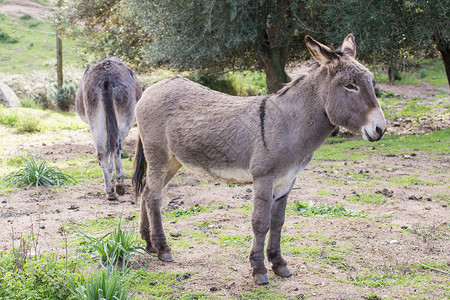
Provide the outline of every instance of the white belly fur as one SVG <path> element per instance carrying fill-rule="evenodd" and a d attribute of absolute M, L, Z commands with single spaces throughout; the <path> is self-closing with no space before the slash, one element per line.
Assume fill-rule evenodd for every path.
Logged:
<path fill-rule="evenodd" d="M 235 168 L 223 169 L 218 169 L 206 170 L 200 167 L 196 166 L 188 165 L 184 165 L 189 169 L 196 174 L 209 179 L 220 181 L 228 183 L 239 184 L 250 184 L 253 182 L 253 178 L 249 171 L 247 170 Z"/>

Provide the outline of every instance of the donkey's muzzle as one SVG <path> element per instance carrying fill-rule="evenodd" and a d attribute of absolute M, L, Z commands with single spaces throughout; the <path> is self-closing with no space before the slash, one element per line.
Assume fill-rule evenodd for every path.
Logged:
<path fill-rule="evenodd" d="M 378 108 L 371 111 L 368 116 L 368 121 L 366 125 L 362 127 L 362 132 L 363 138 L 371 142 L 379 141 L 382 137 L 384 134 L 386 130 L 386 122 L 384 116 L 384 115 L 381 109 Z"/>

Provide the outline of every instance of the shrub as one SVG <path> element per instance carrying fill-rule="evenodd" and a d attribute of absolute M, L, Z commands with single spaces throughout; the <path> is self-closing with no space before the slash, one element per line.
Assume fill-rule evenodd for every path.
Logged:
<path fill-rule="evenodd" d="M 12 37 L 8 34 L 0 29 L 0 42 L 5 43 L 17 43 L 18 41 L 18 39 Z"/>
<path fill-rule="evenodd" d="M 76 181 L 70 176 L 61 172 L 59 168 L 55 167 L 48 166 L 45 160 L 38 162 L 31 156 L 29 158 L 23 160 L 24 166 L 16 172 L 13 172 L 3 178 L 2 185 L 11 186 L 22 186 L 27 185 L 28 187 L 32 185 L 40 186 L 44 186 L 63 185 L 74 182 Z"/>
<path fill-rule="evenodd" d="M 83 277 L 77 270 L 78 262 L 71 258 L 63 259 L 57 257 L 55 253 L 51 252 L 44 255 L 31 258 L 23 255 L 17 255 L 19 249 L 15 249 L 9 253 L 0 252 L 0 299 L 62 299 L 60 300 L 72 299 L 76 287 L 79 286 Z"/>
<path fill-rule="evenodd" d="M 19 133 L 29 133 L 40 132 L 42 129 L 41 121 L 38 119 L 34 117 L 29 117 L 27 118 L 21 118 L 15 125 L 16 128 Z"/>
<path fill-rule="evenodd" d="M 74 82 L 68 81 L 66 81 L 62 87 L 58 88 L 57 88 L 55 84 L 55 89 L 54 94 L 53 96 L 56 102 L 58 108 L 63 111 L 69 111 L 72 107 L 74 105 L 75 101 L 77 86 Z"/>

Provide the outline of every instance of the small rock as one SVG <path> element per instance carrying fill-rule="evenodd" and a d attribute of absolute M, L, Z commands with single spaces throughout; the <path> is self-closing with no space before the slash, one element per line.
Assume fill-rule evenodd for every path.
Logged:
<path fill-rule="evenodd" d="M 69 210 L 73 210 L 78 211 L 79 209 L 79 207 L 75 205 L 71 205 L 68 209 Z"/>
<path fill-rule="evenodd" d="M 6 202 L 8 201 L 4 200 L 0 203 L 8 203 Z"/>
<path fill-rule="evenodd" d="M 402 227 L 401 225 L 401 229 L 408 229 L 408 226 L 403 225 Z"/>
<path fill-rule="evenodd" d="M 252 189 L 248 188 L 246 190 L 247 193 L 252 193 Z"/>
<path fill-rule="evenodd" d="M 410 156 L 413 157 L 417 156 L 417 154 L 415 153 L 411 153 Z"/>
<path fill-rule="evenodd" d="M 396 244 L 400 242 L 397 240 L 392 240 L 388 242 L 390 243 L 388 244 Z"/>
<path fill-rule="evenodd" d="M 447 204 L 442 204 L 442 207 L 447 208 L 448 207 Z"/>
<path fill-rule="evenodd" d="M 135 201 L 133 201 L 129 202 L 133 205 L 135 204 Z"/>
<path fill-rule="evenodd" d="M 211 292 L 215 292 L 220 290 L 218 287 L 214 286 L 213 285 L 210 289 Z"/>
<path fill-rule="evenodd" d="M 397 157 L 397 155 L 393 154 L 387 154 L 386 157 Z"/>
<path fill-rule="evenodd" d="M 423 209 L 427 210 L 431 210 L 431 207 L 426 207 Z"/>
<path fill-rule="evenodd" d="M 181 233 L 177 232 L 171 232 L 170 235 L 172 237 L 180 237 L 181 235 Z"/>
<path fill-rule="evenodd" d="M 45 229 L 45 226 L 43 225 L 38 228 L 42 229 Z"/>

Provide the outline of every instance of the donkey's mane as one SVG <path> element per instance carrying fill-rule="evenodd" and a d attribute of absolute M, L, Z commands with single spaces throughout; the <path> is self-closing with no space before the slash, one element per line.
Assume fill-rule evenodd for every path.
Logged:
<path fill-rule="evenodd" d="M 306 66 L 307 70 L 302 71 L 301 73 L 296 73 L 298 74 L 294 75 L 294 79 L 284 85 L 285 86 L 276 93 L 277 96 L 281 96 L 283 95 L 293 87 L 296 85 L 318 68 L 320 67 L 320 65 L 316 60 L 312 59 Z"/>

